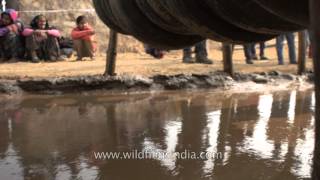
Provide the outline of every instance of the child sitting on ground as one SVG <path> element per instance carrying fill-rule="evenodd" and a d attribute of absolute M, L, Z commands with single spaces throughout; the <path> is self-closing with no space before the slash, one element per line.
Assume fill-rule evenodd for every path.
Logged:
<path fill-rule="evenodd" d="M 60 31 L 52 27 L 50 27 L 48 21 L 44 15 L 39 15 L 35 17 L 34 18 L 30 24 L 30 28 L 25 28 L 23 32 L 23 34 L 26 38 L 26 47 L 28 55 L 31 58 L 32 62 L 39 62 L 40 59 L 52 61 L 63 60 L 60 56 L 60 50 L 58 42 L 58 37 L 60 37 Z"/>
<path fill-rule="evenodd" d="M 1 13 L 0 26 L 0 53 L 2 61 L 6 61 L 18 58 L 20 58 L 22 49 L 23 48 L 20 37 L 20 33 L 22 32 L 23 27 L 22 23 L 18 22 L 18 12 L 13 9 L 7 9 L 7 10 Z"/>
<path fill-rule="evenodd" d="M 76 51 L 77 55 L 77 60 L 80 61 L 85 57 L 90 57 L 92 61 L 94 58 L 97 47 L 94 37 L 95 32 L 92 27 L 88 24 L 88 21 L 86 16 L 80 16 L 76 19 L 76 23 L 77 27 L 74 28 L 71 33 L 71 36 L 73 40 L 74 46 L 74 50 Z"/>

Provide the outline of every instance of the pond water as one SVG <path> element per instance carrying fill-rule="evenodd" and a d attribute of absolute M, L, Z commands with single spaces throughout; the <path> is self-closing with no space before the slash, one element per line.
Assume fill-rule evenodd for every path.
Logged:
<path fill-rule="evenodd" d="M 18 98 L 0 98 L 0 179 L 7 180 L 32 179 L 56 179 L 60 180 L 75 179 L 132 180 L 255 180 L 261 179 L 268 180 L 286 180 L 310 178 L 314 146 L 314 91 L 286 91 L 269 94 L 250 93 L 246 94 L 228 94 L 208 92 L 173 92 L 150 94 L 108 94 L 49 96 L 30 96 Z"/>

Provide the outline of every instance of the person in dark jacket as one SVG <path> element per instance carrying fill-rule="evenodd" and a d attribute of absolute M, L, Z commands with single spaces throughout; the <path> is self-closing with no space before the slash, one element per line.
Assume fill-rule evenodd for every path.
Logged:
<path fill-rule="evenodd" d="M 61 60 L 60 54 L 60 50 L 58 42 L 58 38 L 60 37 L 60 32 L 56 28 L 49 26 L 49 24 L 47 18 L 43 15 L 39 15 L 35 17 L 34 17 L 30 24 L 30 28 L 25 28 L 22 34 L 26 37 L 26 48 L 28 56 L 31 58 L 32 62 L 39 62 L 40 59 L 51 61 L 54 61 Z"/>
<path fill-rule="evenodd" d="M 21 58 L 22 55 L 23 57 L 23 45 L 21 41 L 21 36 L 20 36 L 23 29 L 23 25 L 22 23 L 18 21 L 18 12 L 13 9 L 7 9 L 7 10 L 1 13 L 0 26 L 0 54 L 2 61 L 7 61 L 16 59 Z"/>

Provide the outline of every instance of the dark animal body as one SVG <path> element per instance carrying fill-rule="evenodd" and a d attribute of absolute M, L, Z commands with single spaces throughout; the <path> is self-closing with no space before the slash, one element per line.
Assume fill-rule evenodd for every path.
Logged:
<path fill-rule="evenodd" d="M 257 42 L 264 41 L 271 39 L 282 33 L 298 31 L 309 27 L 309 0 L 203 0 L 93 0 L 95 8 L 99 16 L 105 24 L 115 31 L 125 34 L 131 35 L 144 42 L 152 46 L 167 49 L 177 49 L 194 44 L 207 38 L 222 42 L 239 43 Z"/>

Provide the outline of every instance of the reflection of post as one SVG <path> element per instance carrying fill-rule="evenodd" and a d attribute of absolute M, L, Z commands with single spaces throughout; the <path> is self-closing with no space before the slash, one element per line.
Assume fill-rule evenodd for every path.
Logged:
<path fill-rule="evenodd" d="M 205 100 L 201 98 L 194 98 L 189 101 L 181 101 L 181 109 L 182 123 L 181 132 L 178 138 L 178 144 L 176 152 L 183 153 L 186 151 L 199 153 L 202 149 L 203 145 L 203 134 L 207 125 L 206 107 L 201 105 Z M 176 167 L 183 167 L 179 171 L 180 179 L 198 179 L 198 174 L 196 173 L 198 169 L 202 169 L 204 161 L 200 160 L 192 160 L 194 161 L 188 160 L 178 159 L 176 163 Z"/>
<path fill-rule="evenodd" d="M 268 123 L 268 132 L 267 130 L 268 139 L 273 141 L 274 147 L 273 153 L 275 157 L 279 157 L 281 153 L 283 145 L 285 145 L 287 137 L 287 134 L 289 134 L 288 128 L 287 127 L 289 126 L 288 121 L 288 113 L 290 104 L 290 100 L 291 94 L 287 93 L 277 93 L 273 95 L 273 99 L 271 113 Z M 280 122 L 279 119 L 283 119 Z"/>
<path fill-rule="evenodd" d="M 6 111 L 1 111 L 0 120 L 0 138 L 1 136 L 0 145 L 0 155 L 5 155 L 6 151 L 8 150 L 9 144 L 12 141 L 10 135 L 11 135 L 10 132 L 10 118 L 5 115 L 8 113 L 4 113 L 7 111 L 5 110 Z"/>
<path fill-rule="evenodd" d="M 222 47 L 223 49 L 223 56 L 224 68 L 224 72 L 226 72 L 232 76 L 234 75 L 234 72 L 232 58 L 232 45 L 228 43 L 223 43 Z"/>
<path fill-rule="evenodd" d="M 318 18 L 320 14 L 320 1 L 316 0 L 311 0 L 310 3 L 310 15 L 311 19 L 312 35 L 312 46 L 314 49 L 313 58 L 315 78 L 314 80 L 315 82 L 316 99 L 315 126 L 315 134 L 316 138 L 315 143 L 315 148 L 314 155 L 312 179 L 315 180 L 319 180 L 320 178 L 320 50 L 319 52 L 320 44 L 320 36 L 316 35 L 320 33 L 320 22 Z"/>
<path fill-rule="evenodd" d="M 220 129 L 220 132 L 218 136 L 217 153 L 225 153 L 226 144 L 226 140 L 228 133 L 229 135 L 230 126 L 232 118 L 232 111 L 233 111 L 235 107 L 235 103 L 233 98 L 231 95 L 231 97 L 225 100 L 222 105 L 220 120 L 221 121 L 219 129 Z M 216 161 L 215 163 L 223 161 L 223 159 L 216 159 Z"/>
<path fill-rule="evenodd" d="M 107 129 L 107 137 L 109 138 L 108 141 L 108 146 L 104 148 L 106 148 L 106 150 L 112 151 L 116 151 L 118 147 L 119 132 L 116 131 L 118 131 L 116 119 L 116 105 L 112 104 L 113 105 L 107 105 L 105 108 L 106 113 Z"/>
<path fill-rule="evenodd" d="M 307 48 L 306 41 L 306 35 L 305 31 L 301 31 L 298 33 L 299 41 L 299 46 L 298 63 L 298 74 L 301 75 L 305 72 L 306 67 L 305 63 L 306 65 L 306 46 Z"/>
<path fill-rule="evenodd" d="M 106 67 L 104 75 L 108 75 L 112 76 L 116 75 L 115 70 L 116 63 L 117 49 L 118 33 L 116 31 L 112 30 L 110 30 L 109 44 L 107 52 Z"/>

